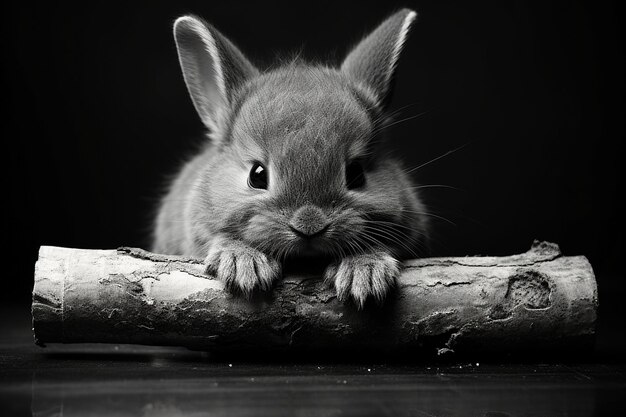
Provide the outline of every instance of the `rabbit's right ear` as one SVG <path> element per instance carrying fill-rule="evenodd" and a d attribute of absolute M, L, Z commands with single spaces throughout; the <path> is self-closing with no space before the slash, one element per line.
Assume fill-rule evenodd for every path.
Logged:
<path fill-rule="evenodd" d="M 257 75 L 258 71 L 234 45 L 214 28 L 196 17 L 190 16 L 183 16 L 176 20 L 174 26 L 174 33 L 180 64 L 182 68 L 183 76 L 194 105 L 204 124 L 209 128 L 215 137 L 222 127 L 222 119 L 231 102 L 233 93 L 236 89 L 244 84 L 248 79 Z"/>
<path fill-rule="evenodd" d="M 362 83 L 372 89 L 376 95 L 383 110 L 389 103 L 397 62 L 411 26 L 416 17 L 416 13 L 408 9 L 403 9 L 390 16 L 356 46 L 348 55 L 342 64 L 341 70 L 355 81 Z"/>

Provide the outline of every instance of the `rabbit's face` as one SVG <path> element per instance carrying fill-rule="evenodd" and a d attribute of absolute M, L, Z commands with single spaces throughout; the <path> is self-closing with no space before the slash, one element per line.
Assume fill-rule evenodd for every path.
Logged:
<path fill-rule="evenodd" d="M 217 157 L 229 167 L 228 172 L 220 176 L 210 175 L 208 186 L 214 191 L 219 190 L 219 198 L 210 203 L 220 208 L 215 211 L 215 224 L 224 232 L 231 232 L 254 247 L 279 257 L 298 254 L 326 254 L 342 256 L 413 239 L 405 233 L 402 225 L 412 192 L 396 162 L 371 154 L 381 125 L 374 100 L 339 73 L 329 69 L 288 67 L 282 71 L 259 77 L 234 104 L 222 151 Z"/>

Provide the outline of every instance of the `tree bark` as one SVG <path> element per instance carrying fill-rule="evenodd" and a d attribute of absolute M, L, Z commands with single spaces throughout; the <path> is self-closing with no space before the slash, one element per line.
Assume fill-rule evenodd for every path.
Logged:
<path fill-rule="evenodd" d="M 477 358 L 488 354 L 565 352 L 588 347 L 593 335 L 598 303 L 596 284 L 592 267 L 584 256 L 564 257 L 556 244 L 536 241 L 527 253 L 504 257 L 465 257 L 417 259 L 406 262 L 396 288 L 382 306 L 368 304 L 363 312 L 338 301 L 333 290 L 328 288 L 316 276 L 289 276 L 280 281 L 272 292 L 247 300 L 228 294 L 221 282 L 205 274 L 201 260 L 153 254 L 139 249 L 87 250 L 42 246 L 36 263 L 32 310 L 35 339 L 38 344 L 89 342 L 184 346 L 194 349 L 241 354 L 348 352 L 361 354 L 378 353 L 420 355 L 455 354 Z"/>

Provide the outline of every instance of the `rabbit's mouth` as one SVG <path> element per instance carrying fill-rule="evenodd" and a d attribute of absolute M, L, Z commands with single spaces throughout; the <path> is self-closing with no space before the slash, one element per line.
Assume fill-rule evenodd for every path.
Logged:
<path fill-rule="evenodd" d="M 309 257 L 314 256 L 324 255 L 332 252 L 332 246 L 325 236 L 325 231 L 322 231 L 313 235 L 299 235 L 294 233 L 296 237 L 295 241 L 293 243 L 293 252 L 301 256 Z"/>

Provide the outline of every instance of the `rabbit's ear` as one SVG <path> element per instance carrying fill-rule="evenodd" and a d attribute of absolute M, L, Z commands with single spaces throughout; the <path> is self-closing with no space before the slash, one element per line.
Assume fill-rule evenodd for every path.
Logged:
<path fill-rule="evenodd" d="M 403 9 L 390 16 L 356 46 L 348 55 L 341 66 L 341 70 L 357 82 L 363 83 L 374 91 L 379 100 L 379 104 L 384 108 L 388 103 L 391 93 L 395 68 L 401 51 L 411 25 L 417 15 L 413 10 Z"/>
<path fill-rule="evenodd" d="M 174 35 L 183 76 L 194 105 L 204 124 L 215 134 L 220 131 L 222 117 L 230 104 L 233 92 L 248 79 L 258 74 L 257 70 L 231 42 L 214 28 L 198 18 L 191 16 L 183 16 L 176 20 L 174 26 Z"/>

